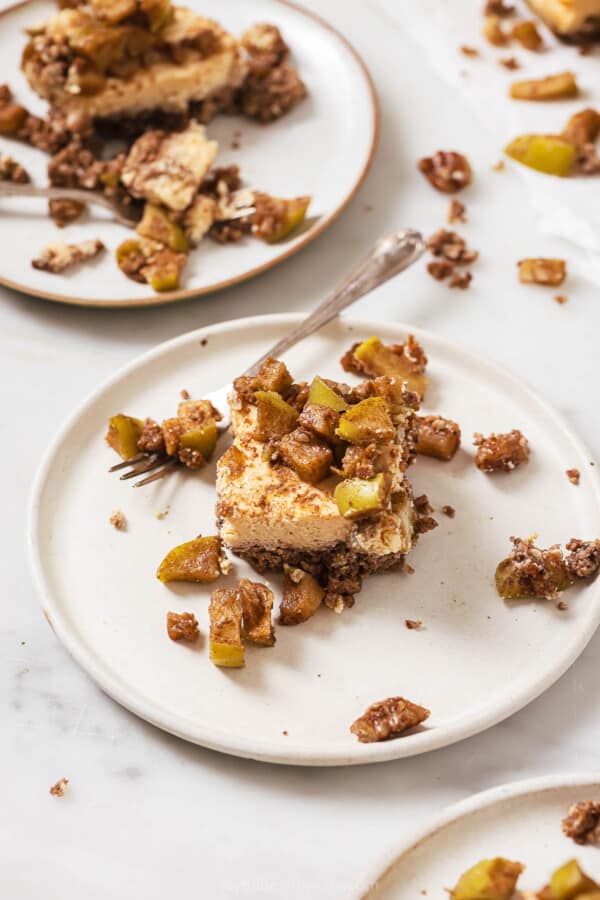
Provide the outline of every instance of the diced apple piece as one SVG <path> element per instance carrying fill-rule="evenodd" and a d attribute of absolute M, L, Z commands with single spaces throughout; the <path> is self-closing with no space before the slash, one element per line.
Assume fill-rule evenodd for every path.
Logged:
<path fill-rule="evenodd" d="M 257 439 L 262 441 L 279 439 L 294 429 L 299 415 L 297 410 L 289 404 L 275 391 L 268 391 L 260 390 L 255 392 L 257 408 L 257 415 L 255 433 Z"/>
<path fill-rule="evenodd" d="M 263 584 L 242 579 L 237 587 L 242 607 L 244 637 L 249 641 L 260 646 L 272 646 L 275 642 L 274 631 L 272 621 L 272 612 L 274 600 L 274 592 Z"/>
<path fill-rule="evenodd" d="M 283 586 L 283 595 L 280 607 L 280 621 L 282 625 L 289 626 L 296 625 L 306 621 L 313 616 L 321 604 L 324 596 L 324 590 L 314 577 L 308 573 L 296 568 L 287 568 Z"/>
<path fill-rule="evenodd" d="M 222 560 L 223 556 L 221 542 L 219 538 L 215 536 L 200 537 L 177 546 L 167 554 L 161 563 L 157 571 L 157 578 L 164 583 L 172 581 L 185 581 L 203 583 L 215 581 L 222 573 Z"/>
<path fill-rule="evenodd" d="M 523 574 L 520 568 L 510 556 L 500 562 L 496 568 L 495 577 L 496 588 L 500 597 L 509 600 L 543 598 L 545 589 L 550 585 L 553 592 L 559 592 L 565 590 L 573 583 L 573 578 L 563 560 L 545 560 L 545 569 L 543 575 L 543 580 Z"/>
<path fill-rule="evenodd" d="M 278 451 L 284 463 L 294 470 L 302 480 L 314 484 L 324 479 L 329 474 L 330 468 L 333 463 L 333 454 L 331 448 L 300 428 L 282 437 L 278 446 Z"/>
<path fill-rule="evenodd" d="M 256 385 L 260 390 L 267 391 L 276 392 L 280 394 L 284 394 L 289 391 L 293 383 L 292 377 L 284 363 L 269 356 L 264 362 L 256 376 Z"/>
<path fill-rule="evenodd" d="M 205 425 L 185 431 L 181 434 L 179 441 L 179 449 L 188 449 L 195 450 L 201 453 L 205 460 L 209 460 L 216 446 L 218 433 L 215 421 L 209 421 Z"/>
<path fill-rule="evenodd" d="M 585 874 L 577 861 L 573 859 L 568 862 L 556 870 L 552 875 L 550 881 L 550 887 L 553 900 L 575 900 L 575 898 L 579 898 L 580 894 L 593 892 L 600 890 L 599 885 Z"/>
<path fill-rule="evenodd" d="M 516 21 L 512 28 L 512 36 L 526 49 L 534 51 L 541 49 L 543 41 L 535 22 L 531 20 Z"/>
<path fill-rule="evenodd" d="M 335 444 L 340 443 L 336 436 L 336 430 L 339 424 L 340 415 L 337 411 L 329 407 L 309 402 L 304 406 L 298 420 L 298 425 L 312 432 L 320 438 L 330 443 Z"/>
<path fill-rule="evenodd" d="M 122 414 L 118 414 L 110 418 L 108 430 L 105 439 L 109 446 L 125 460 L 130 459 L 139 453 L 137 443 L 140 437 L 144 423 L 140 419 Z"/>
<path fill-rule="evenodd" d="M 166 248 L 157 253 L 155 257 L 144 268 L 143 272 L 152 289 L 158 292 L 163 292 L 177 289 L 179 285 L 179 279 L 181 271 L 186 262 L 187 258 L 185 254 L 179 253 Z"/>
<path fill-rule="evenodd" d="M 463 873 L 452 893 L 453 900 L 511 900 L 515 890 L 518 879 L 525 867 L 520 863 L 498 857 L 491 859 L 484 859 Z"/>
<path fill-rule="evenodd" d="M 330 408 L 338 412 L 342 412 L 348 409 L 348 403 L 318 376 L 316 376 L 310 386 L 308 397 L 308 402 Z"/>
<path fill-rule="evenodd" d="M 372 376 L 382 376 L 399 377 L 406 381 L 410 390 L 414 391 L 423 399 L 429 380 L 423 373 L 415 370 L 415 365 L 400 352 L 393 347 L 384 345 L 378 337 L 372 336 L 354 348 L 353 355 L 359 362 L 365 374 Z"/>
<path fill-rule="evenodd" d="M 284 239 L 303 221 L 311 201 L 311 196 L 303 196 L 293 199 L 285 199 L 257 193 L 255 199 L 255 211 L 253 219 L 253 233 L 268 243 L 274 243 Z"/>
<path fill-rule="evenodd" d="M 587 143 L 595 143 L 600 133 L 600 114 L 594 108 L 587 108 L 570 117 L 561 135 L 562 138 L 577 147 L 581 147 Z"/>
<path fill-rule="evenodd" d="M 578 95 L 578 87 L 575 75 L 568 71 L 538 79 L 525 80 L 513 83 L 510 88 L 510 96 L 514 99 L 534 101 L 545 101 L 573 97 Z"/>
<path fill-rule="evenodd" d="M 438 416 L 416 416 L 417 435 L 416 453 L 447 461 L 451 460 L 459 449 L 461 434 L 459 425 L 454 421 Z"/>
<path fill-rule="evenodd" d="M 182 229 L 177 223 L 171 221 L 166 210 L 156 205 L 146 202 L 143 216 L 136 229 L 137 233 L 141 236 L 165 245 L 174 250 L 185 253 L 189 252 L 189 242 Z"/>
<path fill-rule="evenodd" d="M 381 510 L 385 501 L 388 481 L 383 473 L 380 473 L 370 479 L 351 478 L 340 482 L 336 487 L 334 495 L 340 514 L 346 518 L 357 518 Z"/>
<path fill-rule="evenodd" d="M 209 608 L 210 628 L 210 646 L 209 653 L 211 662 L 220 667 L 231 668 L 244 667 L 244 646 L 242 642 L 242 604 L 237 590 L 217 589 L 212 592 Z"/>
<path fill-rule="evenodd" d="M 381 397 L 370 397 L 352 406 L 341 416 L 339 425 L 336 431 L 338 437 L 351 443 L 387 442 L 392 440 L 395 434 L 395 428 L 391 418 L 387 402 Z"/>
<path fill-rule="evenodd" d="M 526 134 L 518 137 L 507 145 L 505 152 L 509 157 L 539 172 L 560 177 L 568 176 L 575 158 L 576 150 L 572 144 L 559 136 L 547 135 Z"/>

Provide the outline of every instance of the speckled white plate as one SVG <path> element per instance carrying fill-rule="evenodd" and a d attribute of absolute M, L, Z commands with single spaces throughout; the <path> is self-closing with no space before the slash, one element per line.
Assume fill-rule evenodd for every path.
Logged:
<path fill-rule="evenodd" d="M 163 586 L 153 575 L 167 549 L 200 533 L 214 533 L 214 465 L 194 475 L 181 475 L 137 491 L 106 471 L 116 459 L 103 440 L 108 417 L 118 411 L 161 419 L 173 413 L 182 388 L 197 398 L 231 380 L 298 321 L 297 315 L 275 315 L 224 323 L 184 335 L 145 354 L 98 389 L 65 425 L 46 457 L 34 489 L 30 529 L 33 566 L 45 611 L 57 634 L 86 671 L 116 700 L 154 724 L 192 741 L 233 754 L 277 762 L 312 765 L 357 764 L 413 755 L 457 741 L 506 718 L 549 687 L 579 655 L 600 621 L 600 581 L 569 590 L 569 610 L 561 613 L 550 603 L 505 604 L 496 595 L 493 582 L 494 566 L 509 551 L 508 535 L 539 532 L 541 544 L 600 535 L 599 488 L 589 454 L 559 416 L 513 376 L 433 335 L 414 330 L 429 354 L 432 383 L 426 408 L 455 418 L 462 426 L 465 446 L 449 464 L 419 458 L 410 474 L 417 493 L 427 492 L 436 510 L 448 503 L 457 509 L 453 521 L 438 512 L 439 528 L 421 538 L 411 558 L 415 574 L 390 573 L 369 579 L 354 608 L 338 617 L 325 608 L 301 627 L 279 628 L 274 649 L 249 648 L 245 669 L 222 671 L 209 663 L 205 639 L 194 649 L 168 641 L 164 628 L 167 610 L 194 610 L 206 635 L 209 588 L 196 585 Z M 333 324 L 292 351 L 286 359 L 295 377 L 344 376 L 337 360 L 353 340 L 377 333 L 386 341 L 403 341 L 408 330 L 400 325 L 347 319 Z M 350 723 L 372 702 L 398 693 L 432 709 L 431 718 L 420 731 L 383 744 L 362 745 L 348 731 Z M 506 430 L 520 427 L 533 446 L 531 464 L 509 475 L 485 476 L 473 466 L 470 437 L 474 431 Z M 125 511 L 130 530 L 118 533 L 107 522 L 114 508 Z M 581 487 L 573 487 L 564 474 L 571 466 L 581 469 Z M 424 620 L 423 630 L 407 630 L 405 618 Z M 236 561 L 230 581 L 252 571 Z M 169 506 L 167 518 L 155 517 Z"/>
<path fill-rule="evenodd" d="M 577 858 L 589 875 L 600 882 L 600 849 L 593 847 L 580 847 L 562 834 L 561 822 L 571 804 L 584 800 L 600 801 L 600 772 L 594 773 L 548 776 L 505 785 L 473 796 L 446 809 L 416 830 L 406 834 L 367 873 L 353 900 L 413 900 L 424 895 L 429 900 L 448 900 L 446 888 L 453 888 L 461 873 L 481 859 L 502 856 L 526 864 L 526 869 L 519 881 L 519 889 L 537 891 L 546 883 L 552 871 L 570 858 Z"/>
<path fill-rule="evenodd" d="M 168 302 L 205 293 L 242 281 L 277 264 L 316 237 L 334 220 L 354 195 L 370 166 L 377 141 L 379 114 L 375 92 L 369 75 L 361 59 L 341 35 L 315 15 L 287 0 L 185 0 L 184 5 L 218 21 L 237 36 L 256 21 L 277 23 L 291 47 L 294 59 L 308 88 L 309 97 L 282 119 L 265 127 L 240 117 L 218 116 L 208 127 L 209 134 L 220 142 L 219 165 L 239 163 L 245 183 L 279 196 L 312 195 L 306 226 L 281 244 L 269 245 L 252 238 L 235 245 L 220 246 L 208 239 L 190 255 L 179 290 L 159 295 L 125 277 L 115 264 L 114 250 L 132 231 L 109 220 L 99 206 L 91 209 L 86 218 L 60 231 L 46 215 L 45 200 L 2 200 L 0 207 L 0 233 L 3 249 L 0 283 L 24 292 L 61 302 L 95 306 L 141 306 Z M 0 57 L 2 61 L 2 80 L 10 83 L 18 99 L 39 115 L 45 115 L 45 105 L 29 88 L 18 66 L 26 38 L 25 27 L 45 19 L 56 7 L 48 0 L 28 0 L 0 14 Z M 95 237 L 102 239 L 110 251 L 88 265 L 57 276 L 31 268 L 31 259 L 50 241 L 63 239 L 73 242 Z M 0 137 L 0 152 L 9 152 L 25 165 L 36 184 L 45 185 L 48 156 L 37 150 Z M 238 149 L 232 146 L 237 131 L 241 132 Z"/>

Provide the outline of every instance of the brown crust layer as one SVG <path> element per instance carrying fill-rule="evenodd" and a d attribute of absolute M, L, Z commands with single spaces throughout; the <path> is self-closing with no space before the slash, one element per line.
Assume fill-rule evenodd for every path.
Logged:
<path fill-rule="evenodd" d="M 400 552 L 377 556 L 350 550 L 344 543 L 338 543 L 321 551 L 308 551 L 285 547 L 274 550 L 267 550 L 259 545 L 251 545 L 244 548 L 233 549 L 234 553 L 246 561 L 261 573 L 271 570 L 282 570 L 285 565 L 300 569 L 313 575 L 328 593 L 348 596 L 360 591 L 363 578 L 401 564 L 405 558 L 405 554 Z"/>
<path fill-rule="evenodd" d="M 556 37 L 566 44 L 585 44 L 594 43 L 600 41 L 600 16 L 592 16 L 587 19 L 585 27 L 573 32 L 561 32 L 553 28 L 551 28 Z"/>

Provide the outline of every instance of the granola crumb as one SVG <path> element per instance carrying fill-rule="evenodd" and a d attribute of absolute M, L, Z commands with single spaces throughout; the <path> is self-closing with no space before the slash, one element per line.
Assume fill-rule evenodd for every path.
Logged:
<path fill-rule="evenodd" d="M 180 390 L 180 395 L 183 400 L 190 400 L 190 396 L 189 392 L 185 389 Z"/>
<path fill-rule="evenodd" d="M 288 736 L 288 732 L 287 730 L 283 730 L 281 735 Z"/>
<path fill-rule="evenodd" d="M 170 506 L 168 506 L 164 509 L 156 512 L 155 515 L 156 519 L 163 521 L 168 515 L 170 511 Z"/>
<path fill-rule="evenodd" d="M 207 338 L 203 338 L 200 342 L 201 346 L 205 347 L 207 344 L 208 343 L 208 339 Z"/>
<path fill-rule="evenodd" d="M 427 271 L 433 278 L 439 281 L 445 280 L 448 277 L 454 273 L 455 269 L 454 263 L 443 260 L 432 260 L 427 265 Z"/>
<path fill-rule="evenodd" d="M 392 697 L 372 704 L 350 727 L 350 731 L 355 734 L 360 742 L 367 743 L 383 741 L 400 734 L 426 720 L 430 716 L 430 711 L 401 697 Z"/>
<path fill-rule="evenodd" d="M 170 639 L 174 641 L 184 640 L 190 642 L 196 642 L 199 637 L 199 629 L 197 620 L 194 614 L 189 612 L 184 612 L 180 614 L 170 611 L 167 614 L 167 632 Z"/>
<path fill-rule="evenodd" d="M 500 65 L 501 65 L 508 70 L 512 71 L 516 70 L 520 68 L 520 64 L 518 60 L 514 57 L 506 57 L 499 60 Z"/>
<path fill-rule="evenodd" d="M 500 172 L 505 170 L 505 163 L 502 159 L 497 162 L 491 167 L 493 171 Z"/>
<path fill-rule="evenodd" d="M 418 169 L 435 189 L 443 193 L 454 193 L 463 189 L 472 182 L 472 169 L 465 155 L 455 151 L 441 151 L 434 152 L 433 156 L 420 159 L 417 164 Z"/>
<path fill-rule="evenodd" d="M 591 55 L 592 51 L 592 45 L 590 44 L 584 44 L 579 47 L 578 50 L 579 55 L 583 56 L 587 56 Z"/>
<path fill-rule="evenodd" d="M 49 792 L 52 796 L 56 796 L 61 797 L 65 794 L 67 786 L 69 783 L 69 779 L 65 777 L 61 777 L 55 784 L 50 787 Z"/>
<path fill-rule="evenodd" d="M 43 249 L 38 257 L 32 260 L 32 268 L 57 274 L 69 269 L 79 263 L 92 259 L 107 249 L 101 240 L 87 240 L 79 244 L 67 244 L 63 242 L 54 242 L 49 244 Z"/>
<path fill-rule="evenodd" d="M 427 241 L 427 247 L 434 257 L 442 258 L 457 265 L 467 265 L 475 262 L 478 257 L 478 251 L 468 247 L 464 238 L 455 231 L 442 228 L 430 236 Z"/>
<path fill-rule="evenodd" d="M 572 538 L 565 545 L 568 552 L 565 558 L 566 565 L 570 573 L 577 578 L 588 578 L 596 575 L 600 567 L 600 539 L 588 541 Z"/>
<path fill-rule="evenodd" d="M 465 205 L 456 199 L 452 199 L 449 207 L 447 220 L 450 225 L 456 222 L 466 223 L 467 219 Z"/>
<path fill-rule="evenodd" d="M 567 815 L 562 821 L 562 830 L 566 837 L 570 838 L 579 845 L 600 845 L 600 803 L 592 801 L 582 801 L 572 805 L 569 809 Z"/>
<path fill-rule="evenodd" d="M 455 518 L 456 512 L 454 508 L 452 506 L 448 505 L 444 505 L 442 508 L 442 513 L 446 515 L 448 517 L 452 519 Z"/>
<path fill-rule="evenodd" d="M 420 620 L 405 619 L 405 625 L 408 630 L 415 630 L 419 629 L 423 626 L 423 622 Z"/>
<path fill-rule="evenodd" d="M 562 600 L 559 600 L 556 605 L 557 609 L 561 611 L 565 611 L 568 610 L 568 605 L 566 601 Z"/>
<path fill-rule="evenodd" d="M 455 270 L 448 283 L 449 288 L 467 289 L 469 287 L 473 277 L 472 273 L 468 271 L 455 272 Z"/>
<path fill-rule="evenodd" d="M 575 485 L 579 485 L 580 481 L 580 471 L 576 468 L 566 469 L 566 474 L 568 479 L 571 483 Z"/>
<path fill-rule="evenodd" d="M 508 472 L 529 461 L 530 453 L 529 445 L 527 440 L 520 430 L 515 429 L 505 434 L 493 433 L 486 437 L 479 433 L 475 433 L 473 442 L 477 450 L 475 457 L 475 465 L 482 471 L 488 473 L 499 471 Z"/>
<path fill-rule="evenodd" d="M 559 295 L 555 295 L 553 299 L 554 299 L 557 304 L 562 305 L 566 304 L 568 302 L 568 298 L 566 295 L 562 294 L 557 294 Z"/>
<path fill-rule="evenodd" d="M 123 531 L 127 530 L 127 520 L 125 514 L 119 509 L 113 511 L 110 517 L 109 522 L 115 529 L 119 531 Z"/>
<path fill-rule="evenodd" d="M 488 16 L 493 15 L 501 17 L 511 17 L 515 12 L 515 7 L 505 3 L 505 0 L 487 0 L 484 9 L 484 15 Z"/>
<path fill-rule="evenodd" d="M 480 54 L 478 49 L 474 47 L 467 45 L 461 45 L 459 49 L 461 53 L 465 56 L 473 58 L 479 56 Z"/>

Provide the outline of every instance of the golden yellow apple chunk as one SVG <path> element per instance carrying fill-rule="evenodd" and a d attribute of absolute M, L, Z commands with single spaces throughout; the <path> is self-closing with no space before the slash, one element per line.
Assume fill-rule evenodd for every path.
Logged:
<path fill-rule="evenodd" d="M 518 879 L 525 867 L 520 863 L 498 857 L 496 858 L 482 860 L 462 874 L 451 895 L 453 900 L 510 900 L 515 890 Z"/>
<path fill-rule="evenodd" d="M 311 196 L 303 196 L 292 199 L 285 199 L 258 194 L 255 198 L 254 233 L 268 243 L 275 243 L 284 239 L 303 221 L 311 201 Z"/>
<path fill-rule="evenodd" d="M 143 215 L 136 229 L 137 233 L 141 236 L 165 245 L 176 251 L 187 253 L 190 249 L 189 242 L 182 229 L 178 224 L 171 221 L 165 209 L 151 203 L 146 202 Z"/>
<path fill-rule="evenodd" d="M 157 570 L 157 578 L 164 583 L 172 581 L 186 581 L 204 583 L 215 581 L 221 574 L 222 549 L 220 539 L 216 536 L 199 537 L 195 539 L 177 546 L 166 555 Z"/>
<path fill-rule="evenodd" d="M 130 459 L 138 454 L 138 449 L 137 445 L 143 426 L 143 421 L 137 418 L 121 414 L 110 417 L 108 430 L 105 439 L 109 446 L 125 460 Z"/>
<path fill-rule="evenodd" d="M 380 473 L 370 479 L 353 478 L 347 479 L 339 483 L 335 488 L 334 497 L 341 515 L 347 518 L 357 518 L 382 509 L 385 501 L 386 491 L 386 479 L 384 473 Z"/>
<path fill-rule="evenodd" d="M 336 431 L 337 436 L 343 440 L 353 443 L 388 442 L 394 438 L 395 430 L 390 414 L 387 402 L 381 397 L 369 397 L 348 409 L 341 417 L 339 425 Z"/>
<path fill-rule="evenodd" d="M 382 376 L 399 377 L 407 382 L 409 389 L 417 393 L 423 399 L 429 380 L 422 372 L 416 372 L 408 359 L 392 347 L 384 345 L 378 337 L 372 336 L 357 346 L 353 352 L 354 357 L 362 364 L 366 373 L 371 376 Z"/>
<path fill-rule="evenodd" d="M 590 893 L 599 890 L 599 885 L 585 874 L 577 861 L 573 859 L 568 862 L 556 870 L 552 875 L 550 881 L 550 885 L 552 900 L 573 900 L 586 892 Z"/>
<path fill-rule="evenodd" d="M 189 449 L 199 451 L 205 460 L 209 460 L 216 446 L 218 434 L 217 426 L 215 421 L 209 421 L 204 425 L 184 431 L 179 440 L 179 449 Z"/>
<path fill-rule="evenodd" d="M 232 668 L 244 667 L 244 646 L 242 640 L 242 604 L 237 590 L 217 589 L 212 592 L 209 608 L 210 627 L 209 648 L 210 661 L 219 667 Z"/>
<path fill-rule="evenodd" d="M 257 411 L 255 434 L 260 441 L 279 439 L 294 429 L 298 418 L 298 411 L 284 400 L 277 392 L 260 390 L 255 392 Z"/>
<path fill-rule="evenodd" d="M 339 412 L 343 412 L 349 407 L 345 400 L 331 388 L 318 376 L 316 376 L 310 386 L 308 397 L 308 402 L 330 408 Z"/>
<path fill-rule="evenodd" d="M 511 158 L 530 168 L 543 173 L 565 178 L 569 173 L 575 158 L 576 150 L 572 144 L 560 137 L 551 135 L 526 134 L 518 137 L 508 144 L 505 149 L 505 153 Z"/>

